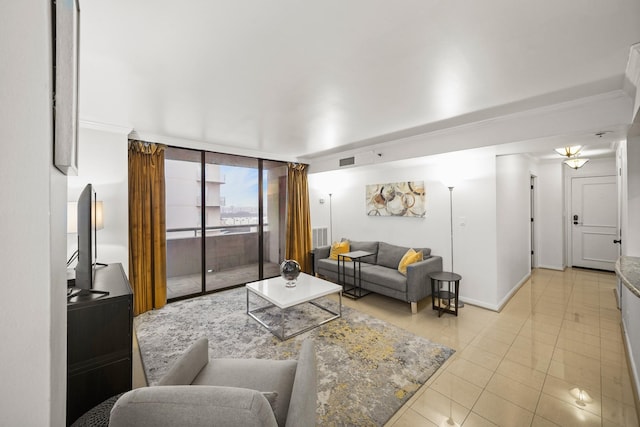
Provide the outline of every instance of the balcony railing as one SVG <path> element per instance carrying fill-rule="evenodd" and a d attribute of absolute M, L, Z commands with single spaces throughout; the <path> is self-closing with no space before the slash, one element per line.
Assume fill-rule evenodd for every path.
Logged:
<path fill-rule="evenodd" d="M 226 270 L 245 265 L 258 263 L 258 224 L 248 225 L 216 226 L 206 227 L 205 245 L 206 249 L 206 260 L 205 267 L 207 271 L 213 272 Z M 195 274 L 200 272 L 202 267 L 201 258 L 201 242 L 202 232 L 200 228 L 188 227 L 167 229 L 167 240 L 166 244 L 167 258 L 167 277 L 174 277 Z M 264 259 L 269 261 L 269 245 L 264 245 Z M 268 242 L 269 232 L 265 226 L 264 240 Z M 169 237 L 169 233 L 174 235 Z"/>
<path fill-rule="evenodd" d="M 235 225 L 229 225 L 209 226 L 205 227 L 205 232 L 207 236 L 213 235 L 234 234 L 257 232 L 258 224 L 239 224 Z M 167 229 L 167 240 L 178 238 L 197 237 L 201 237 L 202 233 L 201 227 L 186 227 L 184 228 L 177 228 Z M 264 224 L 265 230 L 268 230 L 268 224 Z M 209 232 L 213 232 L 210 235 Z"/>

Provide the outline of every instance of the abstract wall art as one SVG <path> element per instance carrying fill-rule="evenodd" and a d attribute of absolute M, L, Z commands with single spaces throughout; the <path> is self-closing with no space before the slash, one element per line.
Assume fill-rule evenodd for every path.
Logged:
<path fill-rule="evenodd" d="M 405 182 L 366 185 L 366 211 L 368 216 L 395 216 L 424 218 L 426 213 L 425 200 L 425 187 L 423 181 L 409 181 Z"/>

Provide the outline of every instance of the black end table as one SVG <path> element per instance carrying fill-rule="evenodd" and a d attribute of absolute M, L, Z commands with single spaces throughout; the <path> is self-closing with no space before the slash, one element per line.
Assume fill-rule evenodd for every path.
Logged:
<path fill-rule="evenodd" d="M 358 299 L 369 294 L 371 292 L 364 290 L 361 286 L 361 262 L 363 258 L 373 255 L 373 253 L 360 250 L 339 254 L 338 255 L 338 283 L 343 286 L 343 295 L 344 295 L 352 299 Z M 345 262 L 348 257 L 353 263 L 353 284 L 347 284 L 347 275 Z"/>
<path fill-rule="evenodd" d="M 458 315 L 458 305 L 459 283 L 462 278 L 460 275 L 452 272 L 437 272 L 429 274 L 431 278 L 432 306 L 433 310 L 438 310 L 438 317 L 440 317 L 443 312 Z M 440 289 L 445 281 L 447 284 L 447 290 Z M 441 303 L 446 300 L 445 306 Z M 436 298 L 438 302 L 436 306 Z"/>

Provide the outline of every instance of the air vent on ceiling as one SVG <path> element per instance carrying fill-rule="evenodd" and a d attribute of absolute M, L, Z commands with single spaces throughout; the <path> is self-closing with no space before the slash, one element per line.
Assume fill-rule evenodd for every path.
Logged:
<path fill-rule="evenodd" d="M 356 164 L 355 163 L 355 158 L 353 155 L 352 157 L 344 158 L 339 160 L 339 163 L 340 167 L 352 165 Z"/>

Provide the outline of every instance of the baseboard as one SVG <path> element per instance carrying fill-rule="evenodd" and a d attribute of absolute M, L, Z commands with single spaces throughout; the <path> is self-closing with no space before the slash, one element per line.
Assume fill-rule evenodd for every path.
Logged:
<path fill-rule="evenodd" d="M 503 299 L 499 302 L 497 311 L 500 312 L 510 300 L 517 292 L 531 277 L 531 272 L 530 272 L 524 276 L 511 290 L 511 291 L 507 293 Z"/>
<path fill-rule="evenodd" d="M 556 266 L 540 265 L 535 268 L 540 269 L 545 269 L 559 271 L 565 271 L 566 268 L 563 265 L 562 267 Z"/>
<path fill-rule="evenodd" d="M 460 300 L 466 304 L 474 305 L 482 308 L 497 312 L 500 312 L 509 301 L 517 292 L 531 277 L 531 273 L 528 273 L 524 278 L 520 280 L 502 300 L 499 304 L 489 304 L 483 301 L 475 300 L 471 298 L 460 298 Z"/>
<path fill-rule="evenodd" d="M 497 305 L 487 304 L 486 302 L 480 301 L 464 297 L 466 298 L 460 298 L 460 300 L 466 304 L 467 304 L 493 311 L 499 311 Z"/>

